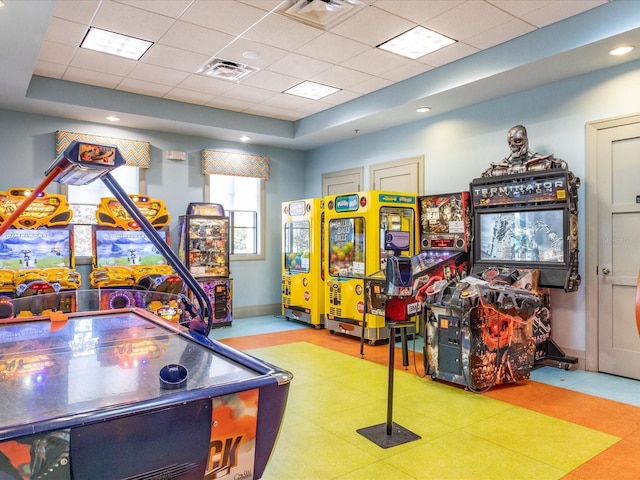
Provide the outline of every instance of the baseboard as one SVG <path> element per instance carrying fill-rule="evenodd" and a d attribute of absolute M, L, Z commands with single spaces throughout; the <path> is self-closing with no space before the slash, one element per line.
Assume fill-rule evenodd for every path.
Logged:
<path fill-rule="evenodd" d="M 252 317 L 267 315 L 277 315 L 281 314 L 282 310 L 281 304 L 273 304 L 271 305 L 259 305 L 243 307 L 233 307 L 232 316 L 233 319 L 236 319 Z"/>

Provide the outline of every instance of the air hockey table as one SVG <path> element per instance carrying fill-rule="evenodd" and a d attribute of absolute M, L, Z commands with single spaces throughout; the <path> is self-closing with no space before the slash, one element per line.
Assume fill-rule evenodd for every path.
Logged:
<path fill-rule="evenodd" d="M 128 309 L 69 313 L 60 318 L 54 314 L 0 319 L 0 479 L 66 479 L 83 480 L 134 479 L 260 479 L 279 435 L 292 374 L 213 340 L 203 334 L 163 319 L 141 308 Z"/>

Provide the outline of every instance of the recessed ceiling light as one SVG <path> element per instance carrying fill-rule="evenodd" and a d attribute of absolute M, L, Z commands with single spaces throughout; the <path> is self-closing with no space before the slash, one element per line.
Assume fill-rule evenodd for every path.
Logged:
<path fill-rule="evenodd" d="M 632 46 L 622 46 L 612 49 L 609 53 L 609 54 L 615 56 L 619 56 L 624 55 L 632 51 L 635 48 Z"/>
<path fill-rule="evenodd" d="M 253 51 L 254 50 L 249 50 L 244 52 L 243 51 L 242 55 L 244 58 L 251 59 L 255 59 L 259 57 L 260 56 L 259 52 Z"/>
<path fill-rule="evenodd" d="M 340 90 L 341 89 L 329 86 L 309 81 L 305 81 L 283 92 L 289 94 L 311 99 L 316 100 L 323 98 Z"/>
<path fill-rule="evenodd" d="M 139 60 L 154 43 L 151 42 L 99 29 L 91 26 L 79 47 L 101 52 L 119 56 L 130 59 Z"/>
<path fill-rule="evenodd" d="M 416 112 L 421 113 L 423 113 L 431 111 L 431 107 L 418 107 L 416 110 Z"/>
<path fill-rule="evenodd" d="M 433 52 L 456 42 L 457 41 L 432 31 L 421 26 L 417 26 L 410 30 L 378 46 L 378 48 L 412 59 L 416 59 L 425 55 Z"/>
<path fill-rule="evenodd" d="M 120 121 L 120 118 L 116 116 L 110 115 L 106 117 L 105 117 L 108 121 L 115 122 Z"/>
<path fill-rule="evenodd" d="M 243 142 L 247 142 L 251 140 L 251 137 L 244 135 L 240 137 L 240 140 Z"/>

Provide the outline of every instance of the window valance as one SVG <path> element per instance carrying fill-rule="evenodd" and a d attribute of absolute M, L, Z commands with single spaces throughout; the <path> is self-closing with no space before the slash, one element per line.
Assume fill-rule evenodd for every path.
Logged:
<path fill-rule="evenodd" d="M 56 157 L 66 149 L 72 141 L 77 140 L 77 141 L 100 144 L 107 144 L 116 146 L 126 161 L 126 165 L 149 169 L 151 160 L 150 155 L 150 142 L 109 137 L 78 133 L 63 131 L 56 131 Z"/>
<path fill-rule="evenodd" d="M 269 179 L 270 173 L 270 161 L 268 156 L 264 156 L 211 150 L 202 150 L 201 154 L 202 174 L 215 174 L 236 176 L 253 177 L 264 179 Z"/>

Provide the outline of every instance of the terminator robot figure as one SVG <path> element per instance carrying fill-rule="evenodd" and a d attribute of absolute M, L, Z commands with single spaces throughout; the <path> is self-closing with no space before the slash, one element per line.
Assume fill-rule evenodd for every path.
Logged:
<path fill-rule="evenodd" d="M 529 171 L 535 171 L 553 169 L 557 168 L 567 170 L 567 163 L 563 160 L 555 158 L 553 154 L 545 155 L 534 153 L 529 150 L 527 131 L 523 125 L 516 125 L 509 129 L 507 136 L 508 144 L 511 151 L 510 155 L 499 162 L 493 163 L 482 173 L 482 177 L 500 176 L 503 175 L 521 173 Z"/>

